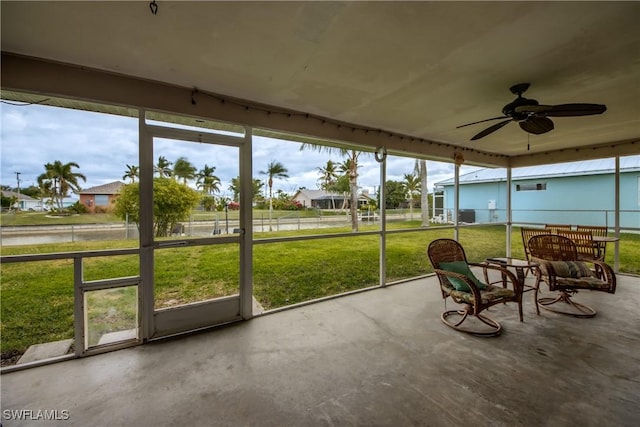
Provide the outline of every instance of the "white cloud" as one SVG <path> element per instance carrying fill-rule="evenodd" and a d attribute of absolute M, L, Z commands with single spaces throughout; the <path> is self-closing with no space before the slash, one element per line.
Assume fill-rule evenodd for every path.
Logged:
<path fill-rule="evenodd" d="M 138 165 L 138 120 L 134 118 L 34 105 L 23 107 L 1 104 L 1 184 L 16 186 L 15 171 L 21 172 L 21 187 L 35 184 L 38 176 L 43 172 L 45 163 L 59 160 L 65 163 L 73 161 L 80 165 L 78 171 L 87 177 L 87 183 L 81 183 L 84 188 L 123 179 L 127 164 Z M 272 160 L 282 163 L 288 172 L 288 180 L 274 180 L 274 191 L 281 190 L 291 194 L 301 187 L 313 189 L 317 187 L 319 175 L 317 168 L 324 166 L 329 159 L 339 164 L 346 160 L 335 151 L 300 150 L 300 143 L 257 136 L 253 142 L 253 177 L 264 181 L 265 175 L 260 174 Z M 156 139 L 154 143 L 154 164 L 161 154 L 173 163 L 179 157 L 185 157 L 200 170 L 206 165 L 216 167 L 215 173 L 222 181 L 221 190 L 227 194 L 231 179 L 238 175 L 239 149 L 231 147 L 179 141 Z M 380 184 L 380 167 L 371 153 L 361 153 L 359 160 L 359 187 L 375 192 Z M 402 181 L 405 174 L 413 172 L 415 159 L 389 156 L 387 162 L 386 180 Z M 453 175 L 453 165 L 428 161 L 429 188 L 436 182 L 449 178 Z"/>
<path fill-rule="evenodd" d="M 6 112 L 6 107 L 2 106 L 1 108 L 2 114 L 2 127 L 10 129 L 17 132 L 23 131 L 27 126 L 27 121 L 24 116 L 20 111 L 10 111 Z"/>

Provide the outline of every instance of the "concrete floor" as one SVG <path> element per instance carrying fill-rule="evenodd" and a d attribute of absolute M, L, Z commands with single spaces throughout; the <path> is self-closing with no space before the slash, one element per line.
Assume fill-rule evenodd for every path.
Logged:
<path fill-rule="evenodd" d="M 477 338 L 445 327 L 438 318 L 444 306 L 434 277 L 348 296 L 256 318 L 248 322 L 105 354 L 2 375 L 2 425 L 127 426 L 292 426 L 338 425 L 389 426 L 421 425 L 438 426 L 636 426 L 640 417 L 640 278 L 620 275 L 616 295 L 583 291 L 578 299 L 597 308 L 600 313 L 593 319 L 578 319 L 543 311 L 541 316 L 535 316 L 532 293 L 525 294 L 524 323 L 518 323 L 515 304 L 495 306 L 490 312 L 505 328 L 500 338 Z M 20 422 L 7 419 L 7 410 L 49 410 L 68 411 L 69 419 L 56 423 L 38 421 Z"/>

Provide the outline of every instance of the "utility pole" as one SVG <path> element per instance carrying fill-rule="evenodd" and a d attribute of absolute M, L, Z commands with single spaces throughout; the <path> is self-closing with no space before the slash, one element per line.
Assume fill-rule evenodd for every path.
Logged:
<path fill-rule="evenodd" d="M 18 202 L 18 207 L 20 207 L 20 183 L 21 181 L 19 177 L 21 174 L 21 172 L 13 172 L 16 174 L 17 186 Z"/>

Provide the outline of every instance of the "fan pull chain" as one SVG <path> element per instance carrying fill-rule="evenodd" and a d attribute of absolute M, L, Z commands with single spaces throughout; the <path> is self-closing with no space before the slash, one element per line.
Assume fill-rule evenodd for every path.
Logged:
<path fill-rule="evenodd" d="M 531 134 L 527 133 L 527 143 L 528 141 L 527 147 L 527 151 L 530 151 L 530 145 L 529 141 L 530 135 Z"/>

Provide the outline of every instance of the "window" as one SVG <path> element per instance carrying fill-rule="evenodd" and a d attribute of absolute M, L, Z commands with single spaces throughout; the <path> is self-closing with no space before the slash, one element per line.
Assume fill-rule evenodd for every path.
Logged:
<path fill-rule="evenodd" d="M 546 183 L 528 183 L 524 184 L 516 184 L 516 191 L 537 191 L 546 190 Z"/>
<path fill-rule="evenodd" d="M 108 206 L 109 204 L 108 195 L 95 195 L 95 205 L 98 206 Z"/>

